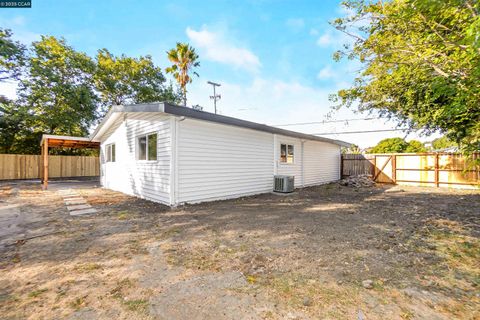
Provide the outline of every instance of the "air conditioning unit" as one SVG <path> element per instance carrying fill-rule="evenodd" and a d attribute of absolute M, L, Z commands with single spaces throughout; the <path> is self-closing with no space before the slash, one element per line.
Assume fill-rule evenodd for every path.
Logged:
<path fill-rule="evenodd" d="M 277 192 L 286 193 L 293 192 L 294 190 L 294 176 L 276 175 L 274 177 L 274 191 Z"/>

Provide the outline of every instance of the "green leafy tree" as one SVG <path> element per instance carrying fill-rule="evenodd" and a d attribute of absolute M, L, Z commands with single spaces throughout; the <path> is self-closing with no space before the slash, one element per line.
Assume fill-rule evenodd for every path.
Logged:
<path fill-rule="evenodd" d="M 332 97 L 340 106 L 355 107 L 362 111 L 378 111 L 380 115 L 396 118 L 401 125 L 406 125 L 413 129 L 423 129 L 425 133 L 440 131 L 445 133 L 449 139 L 460 143 L 464 151 L 471 152 L 480 148 L 480 5 L 480 1 L 470 0 L 406 0 L 376 1 L 350 0 L 343 3 L 353 14 L 347 17 L 336 19 L 332 24 L 339 30 L 351 36 L 353 43 L 335 54 L 334 58 L 338 60 L 342 58 L 357 59 L 364 65 L 351 88 L 340 90 L 336 96 Z"/>
<path fill-rule="evenodd" d="M 26 130 L 28 130 L 25 124 L 29 116 L 27 109 L 4 97 L 0 97 L 0 153 L 21 153 L 28 149 L 28 143 L 26 140 Z"/>
<path fill-rule="evenodd" d="M 191 69 L 195 68 L 200 66 L 199 57 L 194 48 L 188 44 L 184 43 L 177 43 L 175 48 L 172 49 L 167 52 L 168 59 L 174 64 L 166 69 L 167 73 L 171 73 L 179 84 L 183 94 L 183 103 L 185 107 L 187 104 L 187 90 L 186 88 L 187 84 L 192 82 L 192 77 L 191 79 L 190 72 L 197 76 L 199 74 Z"/>
<path fill-rule="evenodd" d="M 369 153 L 402 153 L 407 148 L 408 144 L 404 139 L 398 137 L 396 138 L 389 138 L 381 140 L 378 144 L 369 150 Z"/>
<path fill-rule="evenodd" d="M 165 85 L 166 80 L 160 68 L 155 66 L 150 56 L 134 58 L 123 55 L 117 57 L 113 55 L 106 49 L 102 49 L 98 51 L 96 59 L 97 68 L 94 77 L 96 90 L 100 95 L 101 104 L 104 108 L 113 105 L 143 103 L 163 101 L 176 102 L 180 101 L 180 94 L 174 89 L 172 85 Z"/>
<path fill-rule="evenodd" d="M 29 117 L 26 124 L 30 130 L 29 139 L 38 139 L 42 133 L 63 135 L 84 136 L 88 134 L 88 129 L 96 119 L 97 99 L 94 92 L 92 76 L 95 70 L 95 62 L 84 53 L 75 51 L 72 47 L 68 46 L 64 39 L 60 39 L 50 36 L 42 36 L 41 40 L 32 44 L 32 54 L 27 60 L 28 75 L 21 81 L 19 91 L 19 103 L 28 110 Z M 34 153 L 40 151 L 37 140 L 33 148 Z"/>
<path fill-rule="evenodd" d="M 409 153 L 420 153 L 429 151 L 427 149 L 422 142 L 416 140 L 412 140 L 407 143 L 408 144 L 404 151 L 404 152 Z"/>
<path fill-rule="evenodd" d="M 421 142 L 416 140 L 412 140 L 408 142 L 405 139 L 398 137 L 394 138 L 387 138 L 382 140 L 375 146 L 369 150 L 369 153 L 415 153 L 426 152 L 427 150 Z"/>
<path fill-rule="evenodd" d="M 26 49 L 25 46 L 11 39 L 12 33 L 10 29 L 4 29 L 0 28 L 0 82 L 9 79 L 17 79 L 20 75 L 24 61 L 25 57 L 25 53 Z"/>
<path fill-rule="evenodd" d="M 445 136 L 443 136 L 432 141 L 432 146 L 434 150 L 440 150 L 452 147 L 457 147 L 458 145 L 453 141 L 452 141 Z"/>
<path fill-rule="evenodd" d="M 346 148 L 347 147 L 342 147 L 341 151 L 343 155 L 344 154 L 361 154 L 361 150 L 359 146 L 354 144 L 353 143 L 350 147 Z"/>

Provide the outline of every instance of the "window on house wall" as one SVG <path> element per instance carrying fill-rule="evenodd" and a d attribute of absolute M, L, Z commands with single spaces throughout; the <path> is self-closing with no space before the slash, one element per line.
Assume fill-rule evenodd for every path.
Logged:
<path fill-rule="evenodd" d="M 286 144 L 281 144 L 280 147 L 280 162 L 282 163 L 293 164 L 294 162 L 294 145 Z"/>
<path fill-rule="evenodd" d="M 138 149 L 137 154 L 137 160 L 157 160 L 157 135 L 156 133 L 154 134 L 150 134 L 138 137 L 137 142 Z"/>
<path fill-rule="evenodd" d="M 105 149 L 106 157 L 106 162 L 115 162 L 116 155 L 115 154 L 115 144 L 110 144 L 106 146 L 106 151 Z"/>
<path fill-rule="evenodd" d="M 137 159 L 140 160 L 146 160 L 146 151 L 147 145 L 146 147 L 147 136 L 143 136 L 138 138 L 138 146 Z"/>

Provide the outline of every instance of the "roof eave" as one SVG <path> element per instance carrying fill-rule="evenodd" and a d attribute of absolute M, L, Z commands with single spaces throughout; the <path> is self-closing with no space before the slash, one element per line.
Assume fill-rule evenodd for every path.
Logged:
<path fill-rule="evenodd" d="M 88 137 L 93 141 L 99 141 L 105 130 L 106 125 L 115 113 L 132 112 L 164 112 L 164 105 L 163 101 L 158 103 L 135 104 L 133 105 L 113 105 L 95 129 L 93 133 Z"/>

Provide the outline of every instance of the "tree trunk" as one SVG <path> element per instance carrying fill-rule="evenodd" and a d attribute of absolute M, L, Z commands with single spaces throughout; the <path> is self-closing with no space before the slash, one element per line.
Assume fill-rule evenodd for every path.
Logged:
<path fill-rule="evenodd" d="M 183 89 L 183 102 L 185 108 L 187 105 L 187 93 L 186 86 L 184 86 Z"/>

